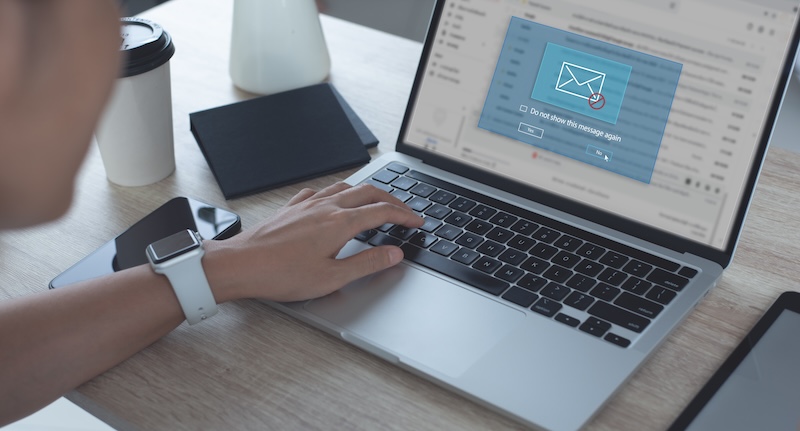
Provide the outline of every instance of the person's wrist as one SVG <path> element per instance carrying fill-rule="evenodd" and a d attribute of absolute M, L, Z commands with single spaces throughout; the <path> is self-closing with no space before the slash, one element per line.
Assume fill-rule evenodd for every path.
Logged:
<path fill-rule="evenodd" d="M 244 288 L 244 283 L 239 279 L 242 272 L 240 266 L 237 265 L 235 259 L 235 249 L 227 245 L 225 241 L 205 240 L 204 245 L 206 253 L 202 261 L 205 273 L 215 299 L 218 304 L 248 297 Z"/>

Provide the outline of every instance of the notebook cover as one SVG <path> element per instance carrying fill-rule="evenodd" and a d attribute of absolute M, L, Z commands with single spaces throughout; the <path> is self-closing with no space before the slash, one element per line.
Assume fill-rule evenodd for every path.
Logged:
<path fill-rule="evenodd" d="M 190 114 L 191 129 L 226 199 L 236 198 L 362 165 L 371 160 L 364 143 L 354 128 L 332 87 L 326 83 L 253 99 Z"/>

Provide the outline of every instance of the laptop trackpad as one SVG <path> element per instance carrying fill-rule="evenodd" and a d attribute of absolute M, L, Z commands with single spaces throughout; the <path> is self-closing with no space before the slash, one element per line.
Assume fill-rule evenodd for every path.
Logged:
<path fill-rule="evenodd" d="M 385 271 L 357 281 L 346 287 L 325 297 L 311 301 L 305 305 L 306 310 L 335 324 L 406 362 L 416 362 L 452 377 L 459 376 L 516 326 L 517 322 L 525 317 L 524 313 L 432 275 L 401 264 Z"/>

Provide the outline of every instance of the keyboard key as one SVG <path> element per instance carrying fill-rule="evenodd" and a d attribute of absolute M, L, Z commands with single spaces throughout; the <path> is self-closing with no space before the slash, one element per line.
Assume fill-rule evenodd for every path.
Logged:
<path fill-rule="evenodd" d="M 637 295 L 643 295 L 652 287 L 652 283 L 648 282 L 636 277 L 630 277 L 620 286 L 624 289 Z"/>
<path fill-rule="evenodd" d="M 498 295 L 507 289 L 509 284 L 503 281 L 470 268 L 462 265 L 442 256 L 409 244 L 403 244 L 401 248 L 405 254 L 406 259 L 437 271 L 452 277 L 457 280 L 475 287 L 493 295 Z"/>
<path fill-rule="evenodd" d="M 480 254 L 474 251 L 463 248 L 459 250 L 453 255 L 452 260 L 468 265 L 472 264 L 480 255 Z"/>
<path fill-rule="evenodd" d="M 489 257 L 483 256 L 476 261 L 472 266 L 474 268 L 488 274 L 494 273 L 502 264 L 498 261 Z"/>
<path fill-rule="evenodd" d="M 403 202 L 407 202 L 409 200 L 413 198 L 413 195 L 405 191 L 398 189 L 394 189 L 391 193 L 392 195 Z"/>
<path fill-rule="evenodd" d="M 479 219 L 475 219 L 466 225 L 465 229 L 471 232 L 475 233 L 479 235 L 484 235 L 491 230 L 493 226 L 489 223 L 485 221 Z"/>
<path fill-rule="evenodd" d="M 646 299 L 625 292 L 613 303 L 623 308 L 634 312 L 651 319 L 655 317 L 665 308 L 661 305 Z"/>
<path fill-rule="evenodd" d="M 568 251 L 573 252 L 579 248 L 583 243 L 583 241 L 568 235 L 562 235 L 558 240 L 553 243 L 553 245 L 564 250 Z"/>
<path fill-rule="evenodd" d="M 458 211 L 455 211 L 445 218 L 445 222 L 459 227 L 463 227 L 472 220 L 472 217 Z"/>
<path fill-rule="evenodd" d="M 423 183 L 419 183 L 411 188 L 410 192 L 416 195 L 426 198 L 435 192 L 436 188 L 430 185 Z"/>
<path fill-rule="evenodd" d="M 601 257 L 599 262 L 617 269 L 621 268 L 629 259 L 629 258 L 621 254 L 617 253 L 613 251 L 609 251 Z"/>
<path fill-rule="evenodd" d="M 571 291 L 571 289 L 557 283 L 550 282 L 542 289 L 540 293 L 544 296 L 559 302 L 563 300 Z"/>
<path fill-rule="evenodd" d="M 423 225 L 419 229 L 423 231 L 429 232 L 433 232 L 441 226 L 443 222 L 434 218 L 426 217 Z"/>
<path fill-rule="evenodd" d="M 437 239 L 434 235 L 427 233 L 422 232 L 418 232 L 408 240 L 409 243 L 417 246 L 421 248 L 427 248 L 437 241 Z"/>
<path fill-rule="evenodd" d="M 504 299 L 521 306 L 526 308 L 531 306 L 538 298 L 538 295 L 527 290 L 515 287 L 511 287 L 502 297 Z"/>
<path fill-rule="evenodd" d="M 394 189 L 392 187 L 388 185 L 378 181 L 371 179 L 367 179 L 364 183 L 371 185 L 377 188 L 386 192 L 390 192 Z"/>
<path fill-rule="evenodd" d="M 460 229 L 453 226 L 448 225 L 444 225 L 436 231 L 436 235 L 440 237 L 451 241 L 456 239 L 463 231 Z"/>
<path fill-rule="evenodd" d="M 385 184 L 389 184 L 399 177 L 398 174 L 387 170 L 383 170 L 378 172 L 372 176 L 372 180 L 373 179 L 380 182 Z"/>
<path fill-rule="evenodd" d="M 549 282 L 546 279 L 542 277 L 527 273 L 517 282 L 517 285 L 524 288 L 534 292 L 537 292 Z"/>
<path fill-rule="evenodd" d="M 567 268 L 571 268 L 583 259 L 574 254 L 570 253 L 566 251 L 561 251 L 552 258 L 551 261 L 552 262 Z"/>
<path fill-rule="evenodd" d="M 667 305 L 677 296 L 676 292 L 670 289 L 660 286 L 656 285 L 644 296 L 647 298 L 663 305 Z"/>
<path fill-rule="evenodd" d="M 623 272 L 615 270 L 611 268 L 607 268 L 599 274 L 597 278 L 602 281 L 615 286 L 619 286 L 628 276 Z"/>
<path fill-rule="evenodd" d="M 543 273 L 544 277 L 559 283 L 563 283 L 570 278 L 573 274 L 573 272 L 565 268 L 561 267 L 557 265 L 553 265 Z"/>
<path fill-rule="evenodd" d="M 525 252 L 529 250 L 536 242 L 536 241 L 530 238 L 521 235 L 517 235 L 509 241 L 507 245 L 521 251 Z"/>
<path fill-rule="evenodd" d="M 641 316 L 603 301 L 597 301 L 589 308 L 588 313 L 617 325 L 635 332 L 640 333 L 649 325 L 650 320 Z"/>
<path fill-rule="evenodd" d="M 392 236 L 399 239 L 406 240 L 410 238 L 416 231 L 416 229 L 398 225 L 394 226 L 388 233 Z"/>
<path fill-rule="evenodd" d="M 596 245 L 590 243 L 586 243 L 580 247 L 576 254 L 585 258 L 591 259 L 595 260 L 601 257 L 606 251 L 606 249 Z"/>
<path fill-rule="evenodd" d="M 502 244 L 506 242 L 511 239 L 515 235 L 511 231 L 504 229 L 500 227 L 495 227 L 490 231 L 486 234 L 486 238 L 497 242 Z"/>
<path fill-rule="evenodd" d="M 501 227 L 508 228 L 514 224 L 518 219 L 517 217 L 510 215 L 506 213 L 500 212 L 491 218 L 489 221 Z"/>
<path fill-rule="evenodd" d="M 431 202 L 425 199 L 419 197 L 415 197 L 405 203 L 413 210 L 419 212 L 423 211 L 431 205 Z"/>
<path fill-rule="evenodd" d="M 458 197 L 448 205 L 455 210 L 463 212 L 466 212 L 473 208 L 477 203 L 473 201 L 462 197 Z"/>
<path fill-rule="evenodd" d="M 517 281 L 525 272 L 520 269 L 509 265 L 505 265 L 495 273 L 495 276 L 501 279 L 512 283 Z"/>
<path fill-rule="evenodd" d="M 541 297 L 531 308 L 531 310 L 544 315 L 548 317 L 552 317 L 562 308 L 561 304 L 557 302 L 545 297 Z"/>
<path fill-rule="evenodd" d="M 375 229 L 369 229 L 358 234 L 355 238 L 355 239 L 363 242 L 367 241 L 379 232 Z"/>
<path fill-rule="evenodd" d="M 564 304 L 582 311 L 587 309 L 595 300 L 594 298 L 588 295 L 579 292 L 573 291 L 569 295 L 564 301 Z"/>
<path fill-rule="evenodd" d="M 505 250 L 505 247 L 493 241 L 487 240 L 480 244 L 475 250 L 492 257 L 496 257 Z"/>
<path fill-rule="evenodd" d="M 477 235 L 473 234 L 469 232 L 465 232 L 463 235 L 456 240 L 456 243 L 463 246 L 473 249 L 478 246 L 482 241 L 483 243 L 483 238 Z"/>
<path fill-rule="evenodd" d="M 555 317 L 555 320 L 568 325 L 572 327 L 576 327 L 580 324 L 579 320 L 575 318 L 562 313 L 558 313 Z"/>
<path fill-rule="evenodd" d="M 411 188 L 415 186 L 418 182 L 410 178 L 404 177 L 399 177 L 394 181 L 390 184 L 394 187 L 401 190 L 406 191 L 410 190 Z"/>
<path fill-rule="evenodd" d="M 682 267 L 678 272 L 678 274 L 685 277 L 690 279 L 694 277 L 699 273 L 696 269 L 688 267 Z"/>
<path fill-rule="evenodd" d="M 396 162 L 391 162 L 387 167 L 387 169 L 397 173 L 402 174 L 406 173 L 409 169 L 409 168 L 404 165 L 401 164 Z"/>
<path fill-rule="evenodd" d="M 500 260 L 509 264 L 517 266 L 527 257 L 526 253 L 513 249 L 506 249 L 499 257 Z"/>
<path fill-rule="evenodd" d="M 439 219 L 443 219 L 453 211 L 445 206 L 437 203 L 432 205 L 426 210 L 425 210 L 424 214 Z"/>
<path fill-rule="evenodd" d="M 544 227 L 539 228 L 531 237 L 543 243 L 550 243 L 554 242 L 557 238 L 561 236 L 561 233 L 551 229 Z"/>
<path fill-rule="evenodd" d="M 556 253 L 559 250 L 549 245 L 542 243 L 538 243 L 528 251 L 529 253 L 543 259 L 549 259 L 553 257 Z"/>
<path fill-rule="evenodd" d="M 644 277 L 652 270 L 653 266 L 636 260 L 631 260 L 628 264 L 624 266 L 623 271 L 629 274 L 639 277 Z"/>
<path fill-rule="evenodd" d="M 621 291 L 620 289 L 609 285 L 604 283 L 601 283 L 591 290 L 590 295 L 603 300 L 610 302 L 619 295 Z"/>
<path fill-rule="evenodd" d="M 670 273 L 660 268 L 657 268 L 648 275 L 646 279 L 657 284 L 664 286 L 676 291 L 682 290 L 688 283 L 690 279 L 676 274 Z"/>
<path fill-rule="evenodd" d="M 594 317 L 590 317 L 578 328 L 582 331 L 588 333 L 597 337 L 603 336 L 611 327 L 609 323 L 601 320 Z"/>
<path fill-rule="evenodd" d="M 584 259 L 574 267 L 575 271 L 590 277 L 594 277 L 607 267 L 605 266 L 593 261 L 588 259 Z"/>
<path fill-rule="evenodd" d="M 448 192 L 444 190 L 439 190 L 431 195 L 429 199 L 434 202 L 443 205 L 447 205 L 456 198 L 455 194 Z"/>
<path fill-rule="evenodd" d="M 582 292 L 588 292 L 597 282 L 592 278 L 579 274 L 575 274 L 566 282 L 567 286 Z"/>
<path fill-rule="evenodd" d="M 401 240 L 394 238 L 382 233 L 378 233 L 368 241 L 368 244 L 375 246 L 390 245 L 398 246 L 402 244 Z"/>
<path fill-rule="evenodd" d="M 384 223 L 386 224 L 382 225 L 379 227 L 377 229 L 382 232 L 387 232 L 396 225 L 389 223 Z"/>
<path fill-rule="evenodd" d="M 482 204 L 479 204 L 469 211 L 469 214 L 473 216 L 482 220 L 487 220 L 495 214 L 497 210 Z"/>
<path fill-rule="evenodd" d="M 448 241 L 440 240 L 430 248 L 430 250 L 443 256 L 449 256 L 459 248 L 458 246 Z"/>
<path fill-rule="evenodd" d="M 608 333 L 604 338 L 604 340 L 608 341 L 614 344 L 624 348 L 628 347 L 630 344 L 630 340 L 613 333 Z"/>
<path fill-rule="evenodd" d="M 547 269 L 550 265 L 549 263 L 541 259 L 534 257 L 529 257 L 524 263 L 520 265 L 521 268 L 529 272 L 536 274 L 540 274 Z"/>
<path fill-rule="evenodd" d="M 522 235 L 529 236 L 536 231 L 539 227 L 539 225 L 526 220 L 518 220 L 513 226 L 512 224 L 511 230 L 518 233 Z"/>

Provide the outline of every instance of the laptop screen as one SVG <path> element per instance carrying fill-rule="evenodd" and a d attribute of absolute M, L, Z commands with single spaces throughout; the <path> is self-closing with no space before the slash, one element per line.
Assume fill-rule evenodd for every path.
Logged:
<path fill-rule="evenodd" d="M 721 250 L 732 249 L 753 184 L 775 113 L 775 98 L 782 95 L 787 62 L 793 60 L 792 41 L 799 2 L 784 0 L 599 0 L 591 1 L 551 0 L 446 0 L 434 25 L 401 138 L 402 144 L 528 186 Z"/>

